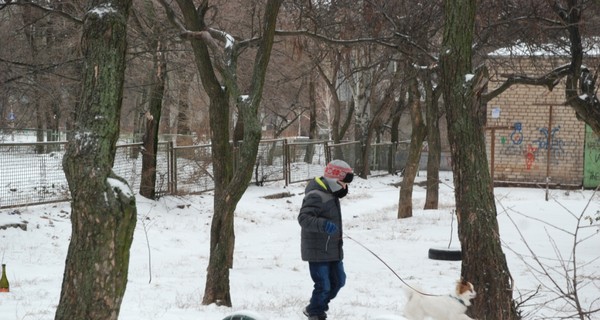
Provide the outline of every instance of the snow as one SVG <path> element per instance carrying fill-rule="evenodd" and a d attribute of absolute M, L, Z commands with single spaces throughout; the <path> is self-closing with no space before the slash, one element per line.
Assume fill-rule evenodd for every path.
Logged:
<path fill-rule="evenodd" d="M 570 53 L 568 45 L 559 45 L 551 43 L 548 43 L 540 45 L 534 45 L 519 41 L 515 45 L 508 47 L 497 49 L 487 55 L 490 56 L 505 56 L 503 57 L 512 56 L 570 56 Z M 582 38 L 584 54 L 590 56 L 596 56 L 600 55 L 600 47 L 598 44 L 598 37 Z M 563 39 L 563 43 L 570 43 L 568 39 Z"/>
<path fill-rule="evenodd" d="M 134 195 L 134 193 L 129 186 L 125 183 L 117 179 L 113 178 L 107 178 L 107 181 L 115 193 L 118 198 L 120 196 L 116 193 L 119 192 L 123 194 L 127 197 L 130 197 Z"/>
<path fill-rule="evenodd" d="M 235 314 L 246 314 L 260 320 L 305 319 L 300 310 L 307 304 L 312 288 L 307 263 L 300 260 L 300 229 L 296 219 L 302 201 L 304 183 L 287 186 L 282 182 L 273 182 L 261 187 L 251 185 L 237 207 L 235 221 L 236 243 L 233 268 L 230 277 L 233 308 L 202 304 L 208 259 L 213 195 L 167 196 L 154 201 L 137 196 L 138 220 L 132 245 L 128 284 L 119 320 L 171 320 L 202 319 L 219 320 Z M 350 193 L 342 202 L 345 234 L 349 237 L 344 242 L 347 283 L 330 305 L 329 319 L 402 320 L 405 300 L 402 280 L 433 294 L 448 294 L 460 275 L 461 262 L 427 259 L 428 248 L 458 246 L 453 189 L 450 172 L 442 172 L 439 210 L 422 210 L 426 190 L 416 184 L 413 199 L 414 217 L 406 219 L 396 219 L 399 189 L 394 186 L 402 179 L 397 176 L 374 177 L 367 180 L 357 178 L 350 186 Z M 595 217 L 600 207 L 598 196 L 591 191 L 549 190 L 550 201 L 545 201 L 545 189 L 495 188 L 501 239 L 515 285 L 515 297 L 527 297 L 541 285 L 539 294 L 523 308 L 524 319 L 559 318 L 560 310 L 573 311 L 561 299 L 556 300 L 555 288 L 549 278 L 540 273 L 532 251 L 552 275 L 557 285 L 566 286 L 565 272 L 573 272 L 569 261 L 576 257 L 582 305 L 588 309 L 599 308 L 600 266 L 598 222 L 579 217 Z M 0 225 L 28 222 L 27 231 L 16 228 L 0 229 L 0 258 L 6 265 L 12 292 L 0 294 L 0 319 L 53 319 L 58 302 L 71 230 L 69 203 L 62 203 L 0 210 Z M 291 197 L 270 200 L 263 197 L 289 191 Z M 572 253 L 575 231 L 580 241 L 576 253 Z M 425 180 L 425 173 L 421 172 L 416 182 Z"/>
<path fill-rule="evenodd" d="M 117 12 L 114 8 L 113 9 L 109 3 L 105 3 L 93 8 L 89 11 L 91 14 L 95 14 L 100 18 L 101 18 L 105 15 L 111 13 L 115 13 Z"/>
<path fill-rule="evenodd" d="M 225 34 L 226 41 L 225 48 L 227 49 L 231 49 L 233 46 L 235 42 L 235 40 L 233 36 L 229 34 Z"/>

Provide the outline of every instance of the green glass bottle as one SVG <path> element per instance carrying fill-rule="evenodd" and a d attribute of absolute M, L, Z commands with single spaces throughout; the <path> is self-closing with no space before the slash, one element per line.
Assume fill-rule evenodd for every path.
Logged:
<path fill-rule="evenodd" d="M 9 283 L 6 274 L 6 264 L 2 264 L 2 275 L 0 279 L 0 292 L 9 292 Z"/>

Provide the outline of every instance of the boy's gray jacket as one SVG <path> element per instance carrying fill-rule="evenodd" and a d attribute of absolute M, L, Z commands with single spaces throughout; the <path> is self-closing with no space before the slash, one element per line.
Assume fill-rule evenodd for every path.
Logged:
<path fill-rule="evenodd" d="M 298 221 L 301 227 L 301 256 L 303 261 L 317 262 L 340 261 L 343 259 L 342 223 L 340 203 L 339 198 L 333 195 L 331 190 L 323 178 L 315 178 L 308 183 L 305 189 L 305 194 L 300 212 L 298 216 Z M 325 231 L 325 225 L 328 220 L 334 223 L 337 227 L 337 231 L 329 236 Z"/>

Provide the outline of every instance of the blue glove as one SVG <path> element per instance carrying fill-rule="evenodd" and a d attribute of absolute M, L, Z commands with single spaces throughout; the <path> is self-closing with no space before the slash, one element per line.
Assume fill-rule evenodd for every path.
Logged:
<path fill-rule="evenodd" d="M 336 232 L 338 228 L 337 227 L 335 224 L 328 220 L 327 220 L 324 226 L 324 228 L 325 232 L 329 235 L 331 235 Z"/>

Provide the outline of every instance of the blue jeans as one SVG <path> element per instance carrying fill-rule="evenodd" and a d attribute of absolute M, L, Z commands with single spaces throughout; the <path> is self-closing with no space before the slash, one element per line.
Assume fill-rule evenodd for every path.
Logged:
<path fill-rule="evenodd" d="M 340 289 L 345 285 L 346 277 L 342 261 L 334 261 L 332 262 L 309 262 L 309 268 L 311 277 L 314 283 L 314 288 L 310 302 L 310 303 L 306 308 L 306 310 L 310 316 L 316 315 L 317 316 L 324 315 L 328 309 L 328 305 L 331 300 L 335 298 Z"/>

